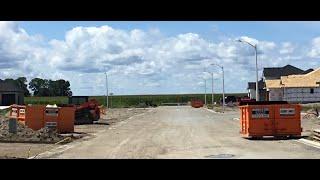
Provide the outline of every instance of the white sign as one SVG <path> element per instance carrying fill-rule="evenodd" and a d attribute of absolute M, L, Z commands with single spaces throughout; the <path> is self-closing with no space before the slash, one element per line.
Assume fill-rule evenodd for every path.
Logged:
<path fill-rule="evenodd" d="M 280 108 L 280 115 L 283 116 L 288 116 L 295 115 L 295 109 L 293 108 Z"/>
<path fill-rule="evenodd" d="M 257 109 L 252 109 L 252 118 L 269 118 L 269 108 L 255 108 Z"/>

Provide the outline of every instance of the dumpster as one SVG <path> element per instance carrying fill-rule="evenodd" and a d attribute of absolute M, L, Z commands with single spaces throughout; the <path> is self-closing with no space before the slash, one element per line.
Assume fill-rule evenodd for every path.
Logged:
<path fill-rule="evenodd" d="M 45 106 L 43 105 L 28 105 L 27 107 L 26 105 L 25 123 L 26 126 L 34 130 L 38 130 L 44 127 L 44 116 Z"/>
<path fill-rule="evenodd" d="M 45 127 L 53 129 L 55 129 L 60 133 L 67 133 L 74 132 L 75 111 L 75 107 L 47 107 L 43 105 L 29 105 L 27 106 L 22 106 L 24 107 L 13 106 L 10 112 L 10 117 L 18 120 L 23 119 L 24 124 L 28 127 L 34 130 L 38 130 L 43 128 Z"/>
<path fill-rule="evenodd" d="M 11 110 L 10 111 L 9 118 L 12 118 L 17 120 L 18 121 L 24 121 L 25 119 L 25 112 L 26 106 L 13 104 L 13 105 L 10 106 Z"/>
<path fill-rule="evenodd" d="M 297 104 L 289 104 L 286 102 L 252 102 L 245 105 L 240 106 L 240 132 L 243 137 L 249 138 L 269 136 L 280 137 L 288 137 L 286 136 L 294 137 L 301 136 L 302 131 L 300 118 L 301 106 Z"/>
<path fill-rule="evenodd" d="M 199 100 L 192 100 L 191 102 L 191 106 L 195 108 L 198 108 L 203 107 L 204 103 L 203 105 L 203 101 Z"/>

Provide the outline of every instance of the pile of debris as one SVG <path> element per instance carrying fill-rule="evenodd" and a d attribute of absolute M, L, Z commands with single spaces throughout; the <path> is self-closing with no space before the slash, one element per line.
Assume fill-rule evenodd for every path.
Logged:
<path fill-rule="evenodd" d="M 17 122 L 17 132 L 15 133 L 10 133 L 9 130 L 9 120 L 0 120 L 0 141 L 5 142 L 19 142 L 40 143 L 55 143 L 61 141 L 64 137 L 60 135 L 55 131 L 47 128 L 43 128 L 37 131 L 35 131 L 27 127 L 23 124 L 19 122 Z"/>
<path fill-rule="evenodd" d="M 305 119 L 312 119 L 319 118 L 319 116 L 320 118 L 319 113 L 317 108 L 314 109 L 314 108 L 307 110 L 305 115 L 302 117 Z"/>

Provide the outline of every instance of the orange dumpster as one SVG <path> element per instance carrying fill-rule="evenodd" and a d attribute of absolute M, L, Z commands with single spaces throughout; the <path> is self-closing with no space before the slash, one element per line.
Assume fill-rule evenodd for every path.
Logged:
<path fill-rule="evenodd" d="M 9 117 L 12 118 L 13 118 L 19 121 L 24 121 L 25 119 L 25 110 L 26 106 L 13 104 L 13 105 L 10 106 L 11 110 L 10 111 Z"/>
<path fill-rule="evenodd" d="M 26 126 L 34 130 L 38 130 L 44 127 L 44 116 L 45 106 L 41 105 L 28 105 L 27 107 L 26 105 L 25 123 Z"/>
<path fill-rule="evenodd" d="M 75 107 L 62 107 L 59 109 L 58 120 L 59 118 L 58 125 L 58 132 L 63 133 L 70 132 L 74 132 L 74 128 L 75 114 Z"/>
<path fill-rule="evenodd" d="M 272 136 L 276 137 L 281 136 L 301 136 L 302 131 L 300 118 L 301 106 L 297 104 L 290 104 L 281 102 L 252 102 L 245 105 L 240 106 L 240 125 L 241 129 L 240 132 L 243 137 L 255 137 Z"/>

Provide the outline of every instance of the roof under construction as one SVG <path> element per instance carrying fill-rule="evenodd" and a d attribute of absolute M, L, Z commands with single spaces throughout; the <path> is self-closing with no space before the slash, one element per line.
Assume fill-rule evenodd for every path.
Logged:
<path fill-rule="evenodd" d="M 301 75 L 297 75 L 281 76 L 281 78 L 280 79 L 272 80 L 266 80 L 266 88 L 280 88 L 285 87 L 289 88 L 298 87 L 319 87 L 320 83 L 320 68 L 306 74 Z"/>

